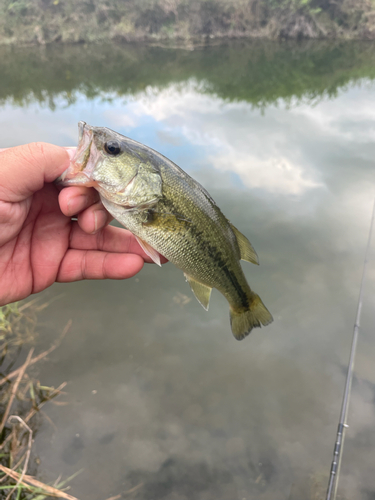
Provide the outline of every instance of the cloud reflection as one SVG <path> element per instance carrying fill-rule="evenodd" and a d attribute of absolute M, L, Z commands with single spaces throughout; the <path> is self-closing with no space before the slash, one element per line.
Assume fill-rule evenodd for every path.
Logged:
<path fill-rule="evenodd" d="M 302 500 L 313 496 L 312 482 L 318 477 L 324 491 L 331 458 L 360 279 L 363 251 L 368 231 L 375 182 L 374 165 L 375 114 L 371 106 L 375 91 L 352 86 L 335 100 L 322 100 L 318 105 L 268 106 L 263 113 L 245 102 L 229 102 L 203 92 L 195 80 L 179 85 L 171 84 L 161 92 L 154 88 L 108 103 L 98 100 L 93 104 L 81 99 L 74 108 L 53 112 L 38 108 L 38 134 L 54 142 L 72 141 L 78 119 L 114 128 L 161 151 L 199 179 L 209 189 L 226 215 L 249 237 L 260 254 L 261 268 L 243 265 L 252 287 L 257 290 L 275 315 L 275 324 L 254 333 L 243 343 L 236 343 L 230 336 L 227 303 L 214 292 L 209 314 L 204 312 L 194 300 L 177 302 L 173 299 L 190 293 L 179 271 L 171 267 L 144 266 L 139 282 L 76 283 L 63 299 L 45 312 L 52 328 L 65 323 L 67 313 L 74 318 L 74 333 L 60 351 L 55 365 L 41 377 L 65 379 L 67 372 L 74 382 L 69 389 L 72 406 L 48 410 L 58 426 L 52 448 L 48 439 L 39 442 L 48 466 L 71 473 L 83 465 L 88 471 L 77 487 L 83 498 L 105 498 L 112 484 L 125 489 L 144 484 L 134 498 L 183 499 L 213 499 Z M 373 368 L 374 346 L 372 332 L 362 338 L 357 366 L 358 380 L 353 386 L 350 436 L 346 442 L 342 482 L 346 497 L 368 499 L 367 492 L 375 491 L 372 462 L 375 440 L 373 436 L 375 376 Z M 22 142 L 37 137 L 33 125 L 36 116 L 31 107 L 28 112 L 10 109 L 1 126 L 4 133 L 22 121 Z M 363 323 L 373 332 L 372 304 L 368 298 Z M 375 285 L 375 273 L 370 270 L 368 291 Z M 58 284 L 55 294 L 68 288 Z"/>
<path fill-rule="evenodd" d="M 184 85 L 171 85 L 158 93 L 156 88 L 138 94 L 135 100 L 126 106 L 125 110 L 108 111 L 106 117 L 119 125 L 123 117 L 137 127 L 147 115 L 157 122 L 165 134 L 175 137 L 183 137 L 189 144 L 206 149 L 205 161 L 217 170 L 235 172 L 247 188 L 258 188 L 273 193 L 300 195 L 312 189 L 327 188 L 326 176 L 327 160 L 336 147 L 342 148 L 343 141 L 351 141 L 357 148 L 375 138 L 375 114 L 371 109 L 371 90 L 350 89 L 339 101 L 324 100 L 313 108 L 303 104 L 287 109 L 281 101 L 278 106 L 270 106 L 264 113 L 243 102 L 227 102 L 214 96 L 202 93 L 197 83 L 193 80 Z M 310 147 L 311 157 L 306 155 Z M 320 161 L 325 154 L 324 163 Z M 355 106 L 350 105 L 355 100 Z"/>

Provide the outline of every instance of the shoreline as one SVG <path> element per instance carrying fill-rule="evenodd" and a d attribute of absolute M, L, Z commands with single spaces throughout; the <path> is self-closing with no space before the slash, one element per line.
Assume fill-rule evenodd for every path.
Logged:
<path fill-rule="evenodd" d="M 254 42 L 258 41 L 272 43 L 280 43 L 297 42 L 301 43 L 316 42 L 357 42 L 370 43 L 375 41 L 375 33 L 371 36 L 364 37 L 354 36 L 354 34 L 346 33 L 341 36 L 334 36 L 334 35 L 309 38 L 290 38 L 286 37 L 278 38 L 274 38 L 261 34 L 226 34 L 221 33 L 213 35 L 207 36 L 206 35 L 184 38 L 178 37 L 148 36 L 146 35 L 132 38 L 122 37 L 99 38 L 92 40 L 60 40 L 26 41 L 22 40 L 12 41 L 6 41 L 0 40 L 0 48 L 23 48 L 34 47 L 61 46 L 73 46 L 100 45 L 109 43 L 113 43 L 117 45 L 133 45 L 176 49 L 185 50 L 193 50 L 210 46 L 219 45 L 226 42 L 237 41 Z"/>
<path fill-rule="evenodd" d="M 338 6 L 330 0 L 323 2 L 324 7 L 316 7 L 316 0 L 249 0 L 245 2 L 238 0 L 192 0 L 188 2 L 181 0 L 146 0 L 140 5 L 134 0 L 122 3 L 115 0 L 111 3 L 100 0 L 36 0 L 32 4 L 17 0 L 10 4 L 4 0 L 0 0 L 0 46 L 19 46 L 103 42 L 142 43 L 167 45 L 171 43 L 188 48 L 215 40 L 251 39 L 276 40 L 375 40 L 375 6 L 365 0 L 358 0 L 353 8 L 344 3 Z"/>

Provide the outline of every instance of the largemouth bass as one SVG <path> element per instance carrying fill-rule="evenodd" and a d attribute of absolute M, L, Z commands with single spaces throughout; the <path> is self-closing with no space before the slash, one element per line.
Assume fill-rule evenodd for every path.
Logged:
<path fill-rule="evenodd" d="M 94 187 L 99 193 L 104 206 L 113 217 L 134 234 L 142 248 L 160 266 L 160 253 L 184 272 L 185 277 L 199 302 L 207 311 L 212 288 L 218 289 L 229 302 L 231 327 L 235 339 L 242 340 L 255 327 L 269 324 L 273 319 L 258 295 L 250 289 L 240 265 L 240 259 L 258 264 L 257 254 L 245 236 L 229 222 L 206 190 L 196 181 L 171 161 L 150 148 L 104 127 L 93 127 L 79 121 L 79 144 L 70 166 L 57 181 L 64 186 L 81 185 Z"/>

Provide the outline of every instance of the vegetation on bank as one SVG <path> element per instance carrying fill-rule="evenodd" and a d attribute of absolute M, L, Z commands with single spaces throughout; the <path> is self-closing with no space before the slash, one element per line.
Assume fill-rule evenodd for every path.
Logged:
<path fill-rule="evenodd" d="M 329 38 L 375 39 L 375 2 L 371 0 L 0 0 L 0 44 L 44 44 L 54 42 L 64 42 L 69 43 L 111 40 L 137 41 L 142 40 L 181 40 L 185 43 L 208 37 L 261 37 L 274 39 Z"/>
<path fill-rule="evenodd" d="M 16 303 L 0 307 L 0 490 L 0 499 L 9 500 L 44 500 L 48 498 L 63 498 L 67 500 L 78 500 L 61 489 L 70 479 L 58 482 L 52 486 L 37 480 L 34 476 L 37 470 L 38 460 L 32 453 L 33 441 L 41 420 L 41 408 L 60 394 L 66 383 L 61 384 L 57 389 L 41 385 L 39 381 L 29 374 L 31 367 L 42 360 L 56 348 L 71 325 L 69 321 L 60 339 L 46 351 L 36 355 L 32 346 L 35 342 L 36 336 L 37 313 L 44 308 L 47 304 L 38 305 L 34 299 L 20 305 Z M 19 364 L 19 358 L 24 347 L 29 347 L 27 357 Z"/>

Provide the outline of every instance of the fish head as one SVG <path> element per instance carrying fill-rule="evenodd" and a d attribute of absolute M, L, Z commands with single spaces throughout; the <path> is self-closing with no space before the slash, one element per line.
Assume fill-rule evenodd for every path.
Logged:
<path fill-rule="evenodd" d="M 148 206 L 161 198 L 162 184 L 160 172 L 157 164 L 153 160 L 153 151 L 146 147 L 110 129 L 103 127 L 93 127 L 80 120 L 79 125 L 79 144 L 68 168 L 56 181 L 60 186 L 82 186 L 93 187 L 98 190 L 101 196 L 112 202 L 127 207 Z"/>

